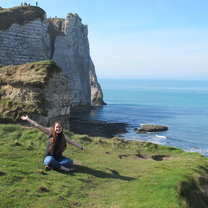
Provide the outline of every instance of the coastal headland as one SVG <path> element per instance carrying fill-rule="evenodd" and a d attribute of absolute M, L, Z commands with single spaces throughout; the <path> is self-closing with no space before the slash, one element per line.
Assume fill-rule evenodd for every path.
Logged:
<path fill-rule="evenodd" d="M 104 105 L 102 90 L 97 80 L 95 69 L 89 53 L 89 44 L 87 36 L 87 27 L 81 23 L 81 18 L 76 14 L 68 14 L 66 19 L 47 19 L 45 12 L 40 7 L 23 6 L 0 10 L 0 106 L 0 193 L 0 207 L 29 207 L 39 208 L 44 207 L 99 208 L 114 208 L 151 208 L 203 208 L 208 207 L 208 194 L 207 190 L 208 178 L 208 159 L 197 153 L 188 153 L 176 148 L 163 146 L 151 143 L 123 140 L 113 135 L 125 132 L 126 124 L 110 124 L 100 121 L 92 121 L 69 119 L 72 111 L 76 109 L 89 108 L 94 105 Z M 64 121 L 66 126 L 71 125 L 70 131 L 66 130 L 66 134 L 85 147 L 85 151 L 80 151 L 70 146 L 64 154 L 74 160 L 76 171 L 68 173 L 53 171 L 48 172 L 44 170 L 42 159 L 45 149 L 47 136 L 36 129 L 21 123 L 19 119 L 21 114 L 28 114 L 43 125 L 48 124 L 57 119 Z"/>
<path fill-rule="evenodd" d="M 58 118 L 64 123 L 66 122 L 74 108 L 81 110 L 90 106 L 104 105 L 102 90 L 97 80 L 95 68 L 90 56 L 90 51 L 88 37 L 88 29 L 86 25 L 82 24 L 81 18 L 76 14 L 67 14 L 65 19 L 59 18 L 47 18 L 45 11 L 38 7 L 26 5 L 5 9 L 1 7 L 0 14 L 0 72 L 2 76 L 0 84 L 0 99 L 2 100 L 0 108 L 1 118 L 5 121 L 11 120 L 17 121 L 19 115 L 27 111 L 32 113 L 33 118 L 37 120 L 42 124 L 46 124 L 50 121 Z M 8 106 L 17 106 L 17 103 L 25 104 L 20 107 L 13 109 L 13 112 L 7 112 Z M 31 112 L 33 106 L 35 111 Z"/>

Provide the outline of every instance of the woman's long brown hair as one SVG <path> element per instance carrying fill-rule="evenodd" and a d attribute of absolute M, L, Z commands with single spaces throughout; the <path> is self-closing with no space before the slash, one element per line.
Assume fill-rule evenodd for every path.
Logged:
<path fill-rule="evenodd" d="M 59 135 L 61 138 L 60 145 L 58 149 L 57 148 L 57 153 L 62 153 L 67 147 L 65 138 L 63 132 L 63 127 L 62 123 L 58 121 L 59 122 L 55 122 L 52 126 L 52 134 L 50 138 L 49 139 L 50 143 L 50 147 L 49 149 L 51 154 L 55 153 L 54 152 L 54 145 L 56 141 L 58 135 L 57 134 L 55 131 L 55 125 L 57 124 L 61 125 L 62 129 L 62 131 Z"/>

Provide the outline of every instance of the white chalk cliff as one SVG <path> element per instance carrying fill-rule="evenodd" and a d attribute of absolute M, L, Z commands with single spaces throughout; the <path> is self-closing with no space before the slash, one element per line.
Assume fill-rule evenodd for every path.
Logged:
<path fill-rule="evenodd" d="M 95 68 L 90 56 L 90 53 L 88 37 L 88 30 L 86 25 L 83 25 L 79 16 L 75 14 L 68 14 L 66 19 L 46 19 L 46 14 L 40 7 L 22 6 L 21 7 L 11 8 L 12 14 L 8 10 L 8 14 L 5 18 L 5 24 L 0 23 L 0 65 L 18 65 L 30 62 L 45 60 L 54 60 L 62 70 L 62 76 L 67 79 L 68 91 L 68 100 L 70 100 L 70 106 L 74 107 L 96 105 L 102 105 L 104 104 L 102 91 L 96 77 Z M 22 19 L 18 18 L 14 21 L 14 16 L 9 23 L 8 15 L 12 15 L 17 16 L 18 13 Z M 4 20 L 3 14 L 0 13 L 0 21 Z M 29 11 L 31 12 L 31 16 L 27 16 Z M 34 17 L 37 12 L 39 14 Z"/>
<path fill-rule="evenodd" d="M 62 68 L 65 75 L 69 80 L 69 88 L 73 90 L 71 94 L 72 106 L 93 104 L 94 105 L 98 105 L 103 104 L 102 97 L 102 92 L 96 76 L 94 65 L 91 59 L 90 54 L 89 44 L 88 37 L 88 31 L 87 26 L 81 23 L 81 18 L 76 14 L 68 14 L 65 20 L 61 21 L 61 20 L 52 19 L 51 21 L 49 18 L 50 27 L 49 33 L 53 42 L 53 49 L 51 52 L 51 59 L 55 61 L 58 66 Z"/>

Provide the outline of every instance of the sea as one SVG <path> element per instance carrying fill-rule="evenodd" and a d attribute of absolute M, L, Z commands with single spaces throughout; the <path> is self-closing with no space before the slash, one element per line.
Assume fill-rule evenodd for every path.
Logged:
<path fill-rule="evenodd" d="M 104 101 L 108 104 L 105 106 L 96 108 L 90 113 L 89 118 L 96 120 L 100 120 L 110 122 L 123 122 L 128 124 L 128 133 L 116 135 L 128 140 L 146 141 L 169 146 L 180 148 L 188 152 L 197 152 L 205 156 L 208 156 L 208 80 L 149 80 L 105 79 L 100 79 L 99 82 L 102 88 L 104 96 Z M 135 128 L 139 128 L 143 124 L 155 124 L 167 126 L 169 128 L 167 132 L 162 132 L 139 134 L 134 131 Z"/>

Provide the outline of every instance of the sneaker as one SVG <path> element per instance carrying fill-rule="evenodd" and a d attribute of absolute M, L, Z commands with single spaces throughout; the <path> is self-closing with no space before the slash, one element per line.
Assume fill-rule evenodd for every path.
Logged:
<path fill-rule="evenodd" d="M 52 170 L 52 168 L 48 166 L 47 167 L 46 165 L 45 170 L 48 171 Z"/>

